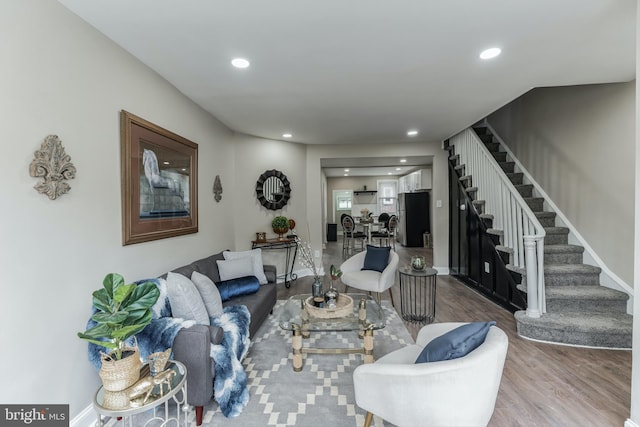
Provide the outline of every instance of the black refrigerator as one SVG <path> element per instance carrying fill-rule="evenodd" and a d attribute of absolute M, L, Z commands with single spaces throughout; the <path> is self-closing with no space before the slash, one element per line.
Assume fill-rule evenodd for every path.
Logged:
<path fill-rule="evenodd" d="M 423 237 L 424 233 L 430 233 L 430 213 L 429 192 L 416 192 L 412 193 L 400 193 L 398 199 L 399 216 L 398 233 L 401 244 L 406 247 L 422 247 L 424 243 Z"/>

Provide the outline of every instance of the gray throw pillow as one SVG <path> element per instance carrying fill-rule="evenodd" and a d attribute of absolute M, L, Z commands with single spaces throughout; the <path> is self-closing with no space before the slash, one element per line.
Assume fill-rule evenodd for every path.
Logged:
<path fill-rule="evenodd" d="M 173 317 L 188 320 L 192 320 L 199 324 L 206 325 L 210 325 L 209 317 L 206 308 L 198 290 L 195 285 L 189 278 L 177 273 L 169 272 L 167 275 L 167 291 L 172 311 Z"/>
<path fill-rule="evenodd" d="M 206 308 L 209 317 L 217 317 L 223 314 L 223 307 L 220 293 L 215 283 L 208 277 L 196 271 L 194 271 L 191 276 L 191 280 L 195 285 L 198 290 Z"/>

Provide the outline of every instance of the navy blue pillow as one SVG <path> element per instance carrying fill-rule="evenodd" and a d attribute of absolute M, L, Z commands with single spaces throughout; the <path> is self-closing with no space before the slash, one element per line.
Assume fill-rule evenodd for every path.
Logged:
<path fill-rule="evenodd" d="M 259 290 L 260 286 L 259 280 L 254 276 L 247 276 L 223 281 L 217 284 L 220 295 L 223 302 L 231 299 L 234 297 L 252 294 L 257 292 Z"/>
<path fill-rule="evenodd" d="M 363 266 L 361 270 L 372 270 L 380 272 L 384 271 L 388 264 L 391 247 L 379 247 L 367 245 L 367 249 Z"/>
<path fill-rule="evenodd" d="M 448 360 L 454 359 L 465 356 L 483 343 L 491 326 L 496 325 L 494 320 L 489 322 L 476 322 L 463 325 L 450 331 L 428 343 L 418 357 L 415 363 L 421 363 Z"/>

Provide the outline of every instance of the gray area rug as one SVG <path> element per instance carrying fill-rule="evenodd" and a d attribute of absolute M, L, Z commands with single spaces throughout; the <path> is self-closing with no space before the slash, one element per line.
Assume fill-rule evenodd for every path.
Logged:
<path fill-rule="evenodd" d="M 234 418 L 225 418 L 214 399 L 205 407 L 202 426 L 257 427 L 316 427 L 325 425 L 329 427 L 363 427 L 366 413 L 355 404 L 352 376 L 355 368 L 363 363 L 363 354 L 326 355 L 303 354 L 303 371 L 293 372 L 291 348 L 292 333 L 280 328 L 278 322 L 280 311 L 285 301 L 279 300 L 274 308 L 274 313 L 265 321 L 252 341 L 248 354 L 243 362 L 248 378 L 250 400 L 242 414 Z M 392 351 L 414 342 L 398 314 L 389 302 L 383 301 L 387 325 L 374 333 L 374 359 L 378 358 Z M 331 333 L 312 333 L 310 338 L 303 341 L 303 347 L 362 347 L 362 341 L 355 332 L 335 332 Z M 160 422 L 150 421 L 152 410 L 133 416 L 133 426 L 159 426 Z M 393 427 L 374 415 L 372 425 L 376 427 Z M 123 420 L 112 419 L 105 423 L 105 427 L 119 427 L 123 425 Z M 189 413 L 189 427 L 195 427 L 195 411 Z M 170 416 L 175 415 L 175 405 L 171 404 Z M 168 426 L 176 425 L 172 421 Z"/>
<path fill-rule="evenodd" d="M 293 372 L 291 360 L 291 332 L 280 329 L 278 322 L 279 313 L 284 301 L 278 301 L 271 316 L 265 322 L 254 337 L 248 354 L 243 363 L 248 375 L 250 401 L 241 415 L 232 419 L 225 418 L 213 400 L 205 409 L 202 425 L 256 427 L 270 426 L 281 427 L 316 427 L 322 425 L 334 427 L 355 427 L 364 425 L 365 412 L 355 405 L 352 376 L 354 369 L 362 363 L 363 354 L 329 355 L 303 354 L 304 366 L 301 372 Z M 388 302 L 383 301 L 388 326 L 374 333 L 374 355 L 376 359 L 394 350 L 414 342 L 395 310 Z M 314 333 L 302 346 L 333 347 L 362 347 L 362 342 L 355 332 Z M 375 417 L 372 425 L 379 426 L 390 425 Z"/>

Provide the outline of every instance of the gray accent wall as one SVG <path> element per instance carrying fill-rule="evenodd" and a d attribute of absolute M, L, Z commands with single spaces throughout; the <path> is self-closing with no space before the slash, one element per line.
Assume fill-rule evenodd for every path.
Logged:
<path fill-rule="evenodd" d="M 488 120 L 529 172 L 608 267 L 629 286 L 633 287 L 635 138 L 635 81 L 626 83 L 589 85 L 534 89 L 489 116 Z"/>

